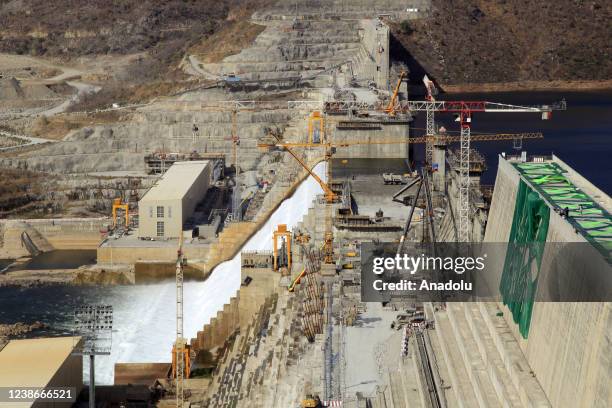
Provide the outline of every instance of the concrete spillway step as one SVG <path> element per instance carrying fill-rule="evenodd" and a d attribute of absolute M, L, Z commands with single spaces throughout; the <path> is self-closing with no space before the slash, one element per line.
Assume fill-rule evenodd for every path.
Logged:
<path fill-rule="evenodd" d="M 347 54 L 353 52 L 358 49 L 357 43 L 345 43 L 343 44 L 326 44 L 304 45 L 287 46 L 281 45 L 269 47 L 259 47 L 257 46 L 249 48 L 234 56 L 228 57 L 223 61 L 226 63 L 238 63 L 243 61 L 250 62 L 268 62 L 276 60 L 280 62 L 331 58 L 336 57 L 340 54 Z M 204 69 L 207 69 L 207 65 L 204 65 Z"/>
<path fill-rule="evenodd" d="M 497 394 L 504 406 L 513 407 L 523 407 L 518 394 L 517 390 L 512 382 L 499 353 L 492 339 L 487 326 L 482 317 L 479 306 L 473 303 L 464 303 L 463 305 L 466 319 L 475 339 L 477 348 L 484 363 L 489 373 L 490 378 Z"/>
<path fill-rule="evenodd" d="M 318 35 L 306 36 L 296 37 L 298 36 L 289 36 L 281 38 L 280 39 L 277 34 L 274 36 L 258 37 L 256 43 L 258 46 L 267 47 L 276 45 L 282 42 L 285 44 L 296 45 L 330 44 L 349 43 L 357 44 L 360 40 L 357 36 L 349 34 L 331 35 L 327 37 Z"/>
<path fill-rule="evenodd" d="M 496 304 L 482 302 L 477 304 L 481 314 L 484 324 L 486 325 L 491 336 L 491 339 L 497 350 L 509 376 L 514 385 L 523 406 L 532 407 L 550 407 L 551 405 L 537 379 L 532 375 L 532 371 L 527 362 L 522 352 L 518 343 L 512 334 L 506 322 L 503 317 L 499 315 L 500 311 Z"/>
<path fill-rule="evenodd" d="M 447 336 L 453 331 L 446 312 L 440 311 L 435 313 L 436 330 L 435 330 L 449 375 L 453 394 L 459 407 L 470 408 L 479 406 L 465 366 L 457 342 L 452 338 Z"/>
<path fill-rule="evenodd" d="M 477 401 L 479 406 L 483 408 L 503 406 L 498 398 L 490 379 L 484 363 L 476 346 L 475 340 L 470 328 L 467 323 L 461 305 L 454 303 L 447 303 L 447 310 L 453 333 L 458 344 L 461 356 L 469 378 L 472 384 Z"/>

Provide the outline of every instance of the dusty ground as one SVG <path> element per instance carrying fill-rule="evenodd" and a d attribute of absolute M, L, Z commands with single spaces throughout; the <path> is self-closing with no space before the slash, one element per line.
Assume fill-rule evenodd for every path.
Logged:
<path fill-rule="evenodd" d="M 32 270 L 23 270 L 7 272 L 0 274 L 0 286 L 20 286 L 27 287 L 52 284 L 89 285 L 102 285 L 133 284 L 134 280 L 133 271 L 121 270 L 91 269 L 88 267 L 82 267 L 77 269 Z"/>
<path fill-rule="evenodd" d="M 29 130 L 32 135 L 53 140 L 61 140 L 72 131 L 84 127 L 105 124 L 116 123 L 128 120 L 131 114 L 118 111 L 109 111 L 107 112 L 100 112 L 84 116 L 83 115 L 67 114 L 59 116 L 54 116 L 49 118 L 41 117 L 34 121 Z"/>
<path fill-rule="evenodd" d="M 243 19 L 233 21 L 226 25 L 222 29 L 191 48 L 190 52 L 196 56 L 199 61 L 206 63 L 213 63 L 222 61 L 225 57 L 239 53 L 243 48 L 247 48 L 254 40 L 265 28 L 265 26 L 252 23 Z"/>

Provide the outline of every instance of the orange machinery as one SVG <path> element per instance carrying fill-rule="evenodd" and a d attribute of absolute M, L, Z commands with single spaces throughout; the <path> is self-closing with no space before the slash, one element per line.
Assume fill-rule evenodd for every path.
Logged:
<path fill-rule="evenodd" d="M 112 208 L 113 228 L 115 228 L 118 226 L 117 222 L 118 214 L 118 210 L 122 210 L 124 214 L 123 218 L 125 219 L 124 227 L 125 225 L 126 229 L 129 225 L 129 203 L 122 203 L 121 198 L 116 198 L 113 202 Z"/>
<path fill-rule="evenodd" d="M 279 237 L 285 237 L 287 245 L 288 267 L 290 271 L 292 262 L 291 253 L 292 255 L 291 248 L 292 234 L 287 229 L 287 224 L 279 224 L 276 231 L 273 232 L 273 270 L 278 270 L 278 241 Z"/>

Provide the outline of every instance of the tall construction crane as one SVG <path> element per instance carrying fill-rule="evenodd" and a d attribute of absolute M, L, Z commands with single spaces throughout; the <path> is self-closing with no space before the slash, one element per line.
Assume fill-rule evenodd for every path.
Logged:
<path fill-rule="evenodd" d="M 427 112 L 427 132 L 429 137 L 435 134 L 434 125 L 434 112 L 452 113 L 457 115 L 457 120 L 460 124 L 460 157 L 459 174 L 460 178 L 459 187 L 459 231 L 458 238 L 459 242 L 469 242 L 469 172 L 472 114 L 477 112 L 490 113 L 542 113 L 542 119 L 549 119 L 553 110 L 566 110 L 565 100 L 553 105 L 527 106 L 514 105 L 483 101 L 438 101 L 433 100 L 417 101 L 408 101 L 406 109 L 411 112 L 423 111 Z M 430 165 L 431 161 L 426 164 Z"/>
<path fill-rule="evenodd" d="M 183 267 L 184 263 L 183 244 L 183 238 L 181 233 L 179 240 L 179 246 L 177 251 L 176 274 L 176 338 L 173 350 L 172 366 L 173 375 L 176 381 L 176 404 L 177 408 L 183 408 L 184 404 L 184 382 L 185 376 L 189 376 L 190 366 L 189 350 L 186 343 L 183 332 Z"/>
<path fill-rule="evenodd" d="M 240 137 L 238 131 L 238 115 L 239 111 L 255 111 L 255 103 L 252 101 L 231 101 L 222 105 L 225 107 L 221 109 L 227 111 L 231 111 L 231 135 L 224 139 L 232 142 L 232 162 L 235 171 L 234 180 L 235 184 L 232 193 L 232 206 L 231 219 L 234 221 L 241 221 L 242 216 L 241 209 L 241 201 L 240 178 L 241 169 L 239 165 L 239 155 Z"/>
<path fill-rule="evenodd" d="M 237 120 L 238 112 L 237 107 L 234 107 L 232 111 L 232 132 L 231 136 L 232 144 L 232 157 L 235 171 L 234 180 L 235 184 L 232 196 L 232 220 L 237 221 L 241 221 L 241 195 L 239 179 L 239 175 L 240 171 L 238 163 L 238 147 L 240 143 L 240 139 L 238 135 L 237 126 Z"/>
<path fill-rule="evenodd" d="M 432 161 L 433 151 L 434 137 L 436 133 L 435 131 L 434 116 L 434 111 L 431 104 L 428 104 L 426 108 L 426 133 L 427 139 L 425 151 L 426 161 L 425 159 L 426 164 L 431 165 Z M 423 79 L 423 82 L 427 91 L 426 98 L 427 101 L 431 102 L 435 101 L 435 95 L 437 95 L 437 90 L 433 81 L 430 80 L 426 74 Z"/>
<path fill-rule="evenodd" d="M 280 136 L 272 132 L 271 134 L 276 138 L 279 143 L 278 145 L 259 145 L 264 147 L 275 146 L 281 147 L 289 153 L 315 180 L 321 187 L 324 193 L 325 203 L 325 233 L 323 249 L 324 257 L 324 262 L 327 264 L 333 264 L 333 231 L 331 223 L 331 211 L 333 203 L 338 201 L 338 196 L 332 189 L 329 184 L 325 182 L 314 172 L 310 168 L 290 147 L 284 146 L 281 142 Z M 320 143 L 311 144 L 319 147 Z M 328 166 L 331 160 L 327 160 Z"/>

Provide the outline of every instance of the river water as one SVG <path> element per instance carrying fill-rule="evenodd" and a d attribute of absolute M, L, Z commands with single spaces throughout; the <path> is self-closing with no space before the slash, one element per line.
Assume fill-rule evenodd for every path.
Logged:
<path fill-rule="evenodd" d="M 473 115 L 472 133 L 499 133 L 542 132 L 545 139 L 525 140 L 524 147 L 528 154 L 555 154 L 591 182 L 609 195 L 612 194 L 612 159 L 612 91 L 576 92 L 555 92 L 474 93 L 470 94 L 444 94 L 439 96 L 438 100 L 483 100 L 502 103 L 525 105 L 550 104 L 565 98 L 567 102 L 567 111 L 554 111 L 551 120 L 541 120 L 540 114 L 522 113 L 482 113 Z M 486 157 L 488 169 L 483 176 L 482 184 L 494 184 L 499 152 L 513 153 L 512 140 L 503 142 L 482 142 L 472 144 Z M 459 127 L 450 114 L 438 114 L 436 120 L 450 131 L 458 131 Z M 415 120 L 415 130 L 410 134 L 419 136 L 424 134 L 424 111 Z M 416 148 L 416 160 L 423 160 L 423 148 Z"/>
<path fill-rule="evenodd" d="M 96 384 L 112 384 L 114 364 L 118 362 L 169 362 L 176 331 L 175 304 L 176 297 L 174 280 L 165 282 L 145 285 L 102 287 L 86 287 L 52 286 L 32 288 L 0 288 L 0 323 L 31 322 L 40 321 L 50 325 L 49 329 L 35 333 L 30 336 L 71 334 L 72 312 L 76 305 L 84 303 L 104 303 L 114 305 L 114 324 L 112 352 L 110 356 L 100 356 L 96 361 Z M 240 286 L 240 253 L 231 260 L 218 265 L 205 282 L 184 282 L 184 332 L 187 337 L 195 337 L 197 332 L 236 294 Z M 244 250 L 272 250 L 272 233 L 278 224 L 285 223 L 290 228 L 300 221 L 307 212 L 315 196 L 323 191 L 310 176 L 298 187 L 293 195 L 284 201 L 263 226 L 244 246 Z M 326 164 L 322 163 L 315 167 L 315 172 L 324 178 Z M 84 372 L 89 372 L 86 364 Z"/>

